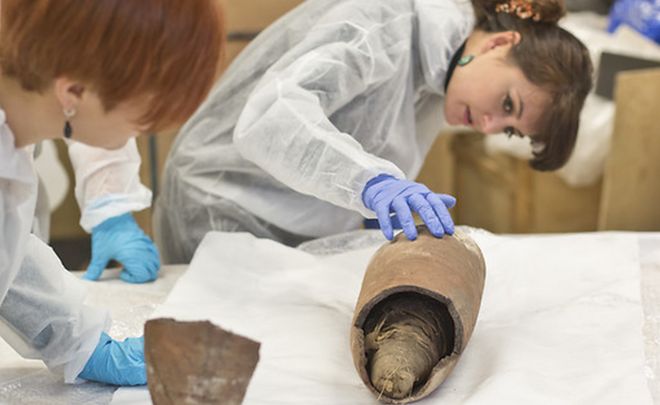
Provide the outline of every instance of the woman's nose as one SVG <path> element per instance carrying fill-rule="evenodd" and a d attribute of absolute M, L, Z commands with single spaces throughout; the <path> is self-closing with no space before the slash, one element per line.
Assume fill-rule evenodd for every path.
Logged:
<path fill-rule="evenodd" d="M 508 117 L 499 116 L 495 116 L 488 114 L 484 114 L 482 119 L 481 126 L 481 131 L 485 134 L 494 134 L 503 132 L 506 127 L 510 125 L 508 121 Z"/>

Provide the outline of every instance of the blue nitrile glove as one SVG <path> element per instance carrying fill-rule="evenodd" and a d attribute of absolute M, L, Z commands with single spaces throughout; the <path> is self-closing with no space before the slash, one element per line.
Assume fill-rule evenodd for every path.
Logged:
<path fill-rule="evenodd" d="M 418 213 L 429 230 L 435 237 L 442 237 L 445 233 L 454 234 L 454 223 L 447 209 L 456 205 L 456 199 L 449 195 L 434 193 L 422 184 L 406 180 L 397 179 L 389 175 L 382 174 L 368 181 L 362 194 L 364 205 L 376 213 L 382 232 L 388 240 L 393 240 L 393 230 L 391 213 L 395 213 L 407 238 L 413 240 L 417 238 L 417 232 L 412 212 L 413 211 Z"/>
<path fill-rule="evenodd" d="M 79 376 L 81 378 L 87 380 L 122 386 L 146 385 L 147 381 L 146 370 L 144 355 L 144 337 L 128 338 L 121 342 L 117 341 L 113 339 L 105 333 L 102 333 L 98 344 Z"/>
<path fill-rule="evenodd" d="M 365 229 L 381 229 L 378 219 L 374 218 L 365 218 L 363 221 L 363 225 Z M 402 229 L 401 225 L 396 215 L 392 215 L 394 216 L 391 216 L 391 222 L 393 229 Z"/>
<path fill-rule="evenodd" d="M 155 280 L 160 268 L 160 260 L 158 250 L 150 238 L 139 227 L 131 214 L 127 213 L 106 220 L 92 229 L 92 260 L 83 278 L 89 280 L 98 280 L 110 260 L 116 260 L 124 266 L 119 278 L 130 283 L 143 283 Z"/>

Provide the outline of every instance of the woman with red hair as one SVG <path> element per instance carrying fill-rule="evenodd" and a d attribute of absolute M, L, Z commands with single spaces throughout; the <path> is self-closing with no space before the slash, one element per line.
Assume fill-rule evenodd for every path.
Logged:
<path fill-rule="evenodd" d="M 97 147 L 117 149 L 139 133 L 165 128 L 182 122 L 194 111 L 209 91 L 216 75 L 223 36 L 220 11 L 214 0 L 147 0 L 133 1 L 111 0 L 84 1 L 70 0 L 3 0 L 1 9 L 0 52 L 0 335 L 25 357 L 42 359 L 50 369 L 63 375 L 66 382 L 73 382 L 77 377 L 117 385 L 137 385 L 146 383 L 142 337 L 116 341 L 106 335 L 110 323 L 106 312 L 83 305 L 84 289 L 81 282 L 67 272 L 51 249 L 31 233 L 37 190 L 37 180 L 33 165 L 33 145 L 43 140 L 62 137 Z"/>

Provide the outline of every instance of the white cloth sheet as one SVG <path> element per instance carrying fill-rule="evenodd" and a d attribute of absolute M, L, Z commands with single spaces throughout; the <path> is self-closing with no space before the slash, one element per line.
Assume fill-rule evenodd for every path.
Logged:
<path fill-rule="evenodd" d="M 93 382 L 86 382 L 78 384 L 64 384 L 61 377 L 49 372 L 41 361 L 24 359 L 11 348 L 7 343 L 0 339 L 0 404 L 23 405 L 67 405 L 71 404 L 106 405 L 111 401 L 116 387 Z M 162 268 L 158 279 L 154 283 L 138 284 L 128 284 L 119 279 L 120 269 L 110 269 L 105 271 L 100 282 L 84 282 L 88 288 L 86 304 L 110 309 L 113 321 L 109 332 L 112 337 L 122 340 L 127 337 L 142 335 L 144 322 L 159 304 L 163 302 L 177 280 L 185 271 L 188 266 L 175 266 L 169 265 Z M 74 276 L 81 277 L 85 272 L 77 271 Z"/>
<path fill-rule="evenodd" d="M 634 234 L 612 233 L 571 235 L 504 237 L 478 231 L 471 233 L 483 250 L 487 265 L 487 278 L 481 311 L 473 337 L 454 372 L 440 389 L 419 404 L 511 404 L 583 403 L 587 404 L 652 403 L 644 372 L 644 356 L 638 237 Z M 182 320 L 206 319 L 235 332 L 261 341 L 261 359 L 249 387 L 244 404 L 250 405 L 273 404 L 377 404 L 376 400 L 362 385 L 353 367 L 349 349 L 349 330 L 353 311 L 366 265 L 376 246 L 330 255 L 315 255 L 243 234 L 210 233 L 203 241 L 188 271 L 153 317 L 172 317 Z M 118 390 L 112 404 L 149 404 L 148 390 Z"/>

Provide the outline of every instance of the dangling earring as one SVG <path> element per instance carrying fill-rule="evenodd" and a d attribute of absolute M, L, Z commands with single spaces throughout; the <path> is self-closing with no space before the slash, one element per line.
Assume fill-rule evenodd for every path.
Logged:
<path fill-rule="evenodd" d="M 64 115 L 66 118 L 63 133 L 65 138 L 70 139 L 72 136 L 73 131 L 72 127 L 70 123 L 70 119 L 75 116 L 76 112 L 77 111 L 73 108 L 69 108 L 71 109 L 67 109 L 63 110 Z"/>
<path fill-rule="evenodd" d="M 464 66 L 468 64 L 473 60 L 475 56 L 470 54 L 471 55 L 466 55 L 461 57 L 457 63 L 460 66 Z"/>

